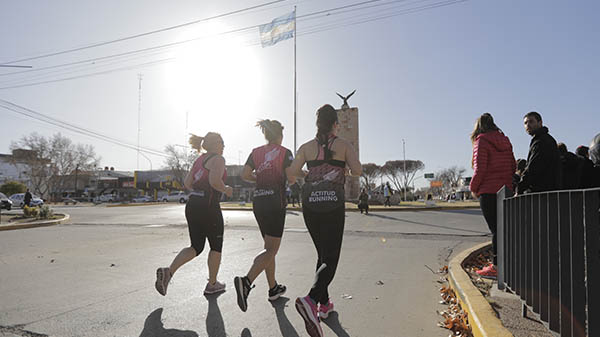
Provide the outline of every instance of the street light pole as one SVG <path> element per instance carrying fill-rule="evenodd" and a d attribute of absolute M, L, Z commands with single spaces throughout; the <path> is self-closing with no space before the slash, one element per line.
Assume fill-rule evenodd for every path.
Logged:
<path fill-rule="evenodd" d="M 404 188 L 404 200 L 406 203 L 406 193 L 408 181 L 407 180 L 408 176 L 406 170 L 406 165 L 405 146 L 405 141 L 406 140 L 402 139 L 403 147 L 403 158 L 404 170 L 403 168 L 404 174 L 405 185 Z"/>

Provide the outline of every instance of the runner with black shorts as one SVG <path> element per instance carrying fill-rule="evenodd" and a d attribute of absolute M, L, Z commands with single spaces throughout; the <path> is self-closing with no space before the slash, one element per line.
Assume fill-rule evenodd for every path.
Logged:
<path fill-rule="evenodd" d="M 317 124 L 318 130 L 316 138 L 302 145 L 299 150 L 291 166 L 291 173 L 298 176 L 303 176 L 302 168 L 306 162 L 308 170 L 302 192 L 302 209 L 305 223 L 317 251 L 317 258 L 315 281 L 307 296 L 297 298 L 295 302 L 296 308 L 305 322 L 306 329 L 311 337 L 323 337 L 323 332 L 320 325 L 320 319 L 326 319 L 333 309 L 333 303 L 329 297 L 328 288 L 334 277 L 341 252 L 345 218 L 345 193 L 344 189 L 345 177 L 348 166 L 350 175 L 360 176 L 362 172 L 362 166 L 355 151 L 350 143 L 335 136 L 339 127 L 337 112 L 331 105 L 325 105 L 318 110 Z"/>
<path fill-rule="evenodd" d="M 287 291 L 285 286 L 277 283 L 275 276 L 275 257 L 278 251 L 283 233 L 286 213 L 286 180 L 291 184 L 295 183 L 295 178 L 289 174 L 289 167 L 293 159 L 292 152 L 281 145 L 283 137 L 283 127 L 277 120 L 261 120 L 257 124 L 261 129 L 267 140 L 268 144 L 254 149 L 248 158 L 242 174 L 244 180 L 256 182 L 256 186 L 253 197 L 253 211 L 264 241 L 264 249 L 256 256 L 252 265 L 246 276 L 233 278 L 237 294 L 237 301 L 241 310 L 245 312 L 247 308 L 247 300 L 250 290 L 254 287 L 252 283 L 264 269 L 267 278 L 269 289 L 269 300 L 274 301 Z"/>
<path fill-rule="evenodd" d="M 169 282 L 172 277 L 179 268 L 200 254 L 203 251 L 207 238 L 211 249 L 208 256 L 209 279 L 204 291 L 205 295 L 217 293 L 225 290 L 225 284 L 217 281 L 217 274 L 220 266 L 224 227 L 220 204 L 222 192 L 231 198 L 232 188 L 224 183 L 226 178 L 225 161 L 222 157 L 224 146 L 221 136 L 217 133 L 209 132 L 204 138 L 193 135 L 190 139 L 190 145 L 200 153 L 202 148 L 207 151 L 197 159 L 185 179 L 184 184 L 187 189 L 192 191 L 186 206 L 185 213 L 188 224 L 191 246 L 182 249 L 174 259 L 169 267 L 157 268 L 155 288 L 162 296 L 166 295 Z"/>

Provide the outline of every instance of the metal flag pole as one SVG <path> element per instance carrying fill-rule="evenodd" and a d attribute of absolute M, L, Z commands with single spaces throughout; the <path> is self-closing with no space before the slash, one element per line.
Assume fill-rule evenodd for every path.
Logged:
<path fill-rule="evenodd" d="M 297 84 L 296 61 L 296 23 L 297 25 L 296 16 L 296 6 L 294 6 L 294 157 L 296 156 L 297 150 L 297 125 L 296 127 L 297 119 Z"/>

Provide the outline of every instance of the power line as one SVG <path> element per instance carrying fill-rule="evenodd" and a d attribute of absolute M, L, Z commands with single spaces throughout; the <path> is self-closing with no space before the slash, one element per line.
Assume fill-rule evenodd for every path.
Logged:
<path fill-rule="evenodd" d="M 217 15 L 177 25 L 151 31 L 107 41 L 96 43 L 89 45 L 70 49 L 56 52 L 53 52 L 37 56 L 25 58 L 5 62 L 2 64 L 9 64 L 54 56 L 65 54 L 106 45 L 129 40 L 141 37 L 172 30 L 220 18 L 267 6 L 288 0 L 277 0 L 258 5 L 237 10 L 230 12 Z"/>
<path fill-rule="evenodd" d="M 364 14 L 357 15 L 350 18 L 360 18 L 360 20 L 347 22 L 348 17 L 333 23 L 327 23 L 319 25 L 315 25 L 312 29 L 302 30 L 297 35 L 302 36 L 331 30 L 343 27 L 356 25 L 375 21 L 397 16 L 409 14 L 468 1 L 469 0 L 448 0 L 435 3 L 409 8 L 394 12 L 389 12 L 390 8 L 380 11 L 385 11 L 384 15 L 375 16 L 366 18 Z M 176 58 L 173 57 L 144 63 L 113 69 L 64 78 L 13 85 L 8 85 L 0 88 L 0 90 L 19 88 L 43 84 L 59 82 L 110 73 L 125 70 L 135 69 L 143 67 L 151 66 L 175 60 Z M 222 35 L 258 27 L 258 25 L 237 29 L 230 31 L 218 33 L 217 35 Z M 177 44 L 186 43 L 200 38 L 193 39 L 167 44 L 170 46 Z M 429 0 L 419 0 L 411 3 L 403 4 L 402 6 L 428 1 Z M 165 45 L 142 49 L 145 51 L 152 49 L 163 48 Z M 260 42 L 252 42 L 245 45 L 250 46 L 261 44 Z M 141 51 L 136 51 L 132 51 L 117 55 L 120 56 L 126 54 L 136 53 Z M 397 0 L 392 2 L 403 2 L 407 0 Z M 343 11 L 344 13 L 355 10 Z M 27 81 L 22 79 L 17 82 Z M 341 6 L 345 9 L 349 6 Z M 106 56 L 101 58 L 107 58 L 112 56 Z M 54 68 L 59 66 L 53 66 L 48 68 Z M 366 2 L 368 3 L 373 2 L 373 0 Z M 373 15 L 375 12 L 366 15 Z M 376 6 L 368 6 L 370 8 Z M 152 54 L 160 54 L 158 52 Z M 82 61 L 74 63 L 81 63 Z"/>
<path fill-rule="evenodd" d="M 42 122 L 44 122 L 73 132 L 104 141 L 120 146 L 134 150 L 138 150 L 137 146 L 128 142 L 104 135 L 98 132 L 81 127 L 46 115 L 33 110 L 5 100 L 0 99 L 0 107 Z M 140 146 L 139 151 L 145 153 L 164 157 L 168 157 L 168 155 L 161 151 Z"/>
<path fill-rule="evenodd" d="M 210 35 L 193 38 L 141 49 L 104 56 L 66 63 L 33 69 L 1 74 L 0 77 L 7 76 L 16 75 L 24 73 L 35 72 L 62 67 L 87 63 L 104 60 L 106 59 L 125 56 L 137 53 L 141 53 L 158 49 L 167 48 L 195 41 L 206 38 L 243 32 L 257 28 L 262 24 L 259 24 L 231 30 Z M 321 17 L 324 17 L 346 13 L 348 11 L 341 11 L 344 9 L 361 6 L 371 3 L 380 2 L 386 0 L 370 0 L 318 11 L 298 16 L 296 19 L 300 21 L 315 19 L 313 17 L 322 14 Z M 385 5 L 393 3 L 402 2 L 407 0 L 392 0 L 379 5 Z M 374 6 L 356 8 L 355 10 L 367 9 Z"/>

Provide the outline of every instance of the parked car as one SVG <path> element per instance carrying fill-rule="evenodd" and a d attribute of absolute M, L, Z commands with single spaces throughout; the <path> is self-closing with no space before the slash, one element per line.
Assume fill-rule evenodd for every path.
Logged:
<path fill-rule="evenodd" d="M 104 194 L 97 197 L 96 198 L 96 202 L 107 202 L 111 203 L 119 200 L 117 195 L 109 194 Z"/>
<path fill-rule="evenodd" d="M 143 196 L 139 196 L 132 199 L 132 202 L 136 203 L 153 202 L 154 200 L 151 196 L 145 195 Z"/>
<path fill-rule="evenodd" d="M 170 202 L 177 201 L 181 203 L 185 203 L 187 202 L 189 198 L 188 194 L 182 191 L 175 191 L 177 192 L 172 192 L 162 197 L 161 201 L 166 202 Z"/>
<path fill-rule="evenodd" d="M 16 206 L 22 208 L 25 206 L 24 199 L 25 193 L 18 193 L 10 196 L 9 199 L 13 202 L 13 206 Z M 43 206 L 44 202 L 42 199 L 32 194 L 32 198 L 30 204 L 32 206 Z"/>
<path fill-rule="evenodd" d="M 67 205 L 71 204 L 75 205 L 79 202 L 77 200 L 67 197 L 68 198 L 63 198 L 63 200 L 61 201 L 63 201 L 65 205 Z"/>
<path fill-rule="evenodd" d="M 0 209 L 2 209 L 11 210 L 13 203 L 6 195 L 0 192 Z"/>

